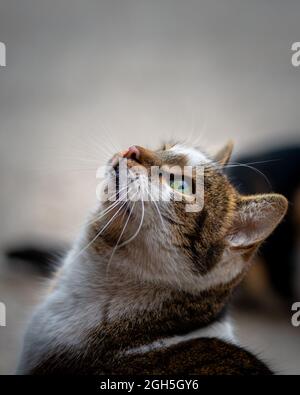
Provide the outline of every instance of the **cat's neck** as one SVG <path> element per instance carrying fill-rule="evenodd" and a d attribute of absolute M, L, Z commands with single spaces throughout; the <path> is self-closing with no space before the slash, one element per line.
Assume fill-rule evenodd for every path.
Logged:
<path fill-rule="evenodd" d="M 210 291 L 201 292 L 194 294 L 170 287 L 163 287 L 159 284 L 141 283 L 134 280 L 120 280 L 117 286 L 112 283 L 113 278 L 109 276 L 103 287 L 103 304 L 102 309 L 103 313 L 102 322 L 97 330 L 109 334 L 107 340 L 111 348 L 117 344 L 124 348 L 138 347 L 143 344 L 178 335 L 184 336 L 196 330 L 207 327 L 223 319 L 230 294 L 231 289 L 221 286 Z"/>
<path fill-rule="evenodd" d="M 126 270 L 127 264 L 138 264 L 134 262 L 123 262 L 124 265 L 112 265 L 108 270 L 107 266 L 108 254 L 103 254 L 101 258 L 87 253 L 68 263 L 68 272 L 66 278 L 71 289 L 77 288 L 85 300 L 98 301 L 101 309 L 101 325 L 105 325 L 110 333 L 114 332 L 113 328 L 123 328 L 125 339 L 135 339 L 136 345 L 145 341 L 144 336 L 148 333 L 148 341 L 154 341 L 162 336 L 171 336 L 175 334 L 183 334 L 206 326 L 216 321 L 222 316 L 232 289 L 231 285 L 220 285 L 209 290 L 200 290 L 192 292 L 181 289 L 175 284 L 169 284 L 160 281 L 159 276 L 156 281 L 142 280 L 138 275 L 134 276 Z M 123 336 L 118 332 L 118 337 Z M 78 286 L 74 284 L 75 280 Z"/>

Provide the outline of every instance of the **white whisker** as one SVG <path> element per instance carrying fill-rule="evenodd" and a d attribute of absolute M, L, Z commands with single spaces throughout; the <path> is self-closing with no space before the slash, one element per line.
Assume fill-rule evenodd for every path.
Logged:
<path fill-rule="evenodd" d="M 140 231 L 144 220 L 144 202 L 145 201 L 141 200 L 142 208 L 142 214 L 140 223 L 137 230 L 132 237 L 131 237 L 126 241 L 119 245 L 119 249 L 120 248 L 126 245 L 132 241 L 132 240 L 136 238 Z"/>
<path fill-rule="evenodd" d="M 119 246 L 120 241 L 125 231 L 130 219 L 132 213 L 135 206 L 135 202 L 134 202 L 131 208 L 130 212 L 126 221 L 124 225 L 120 235 L 114 248 L 111 255 L 107 265 L 106 271 L 108 271 L 110 264 L 114 255 L 116 251 Z"/>
<path fill-rule="evenodd" d="M 104 230 L 108 228 L 109 224 L 110 225 L 117 215 L 121 210 L 127 203 L 128 202 L 124 202 L 119 208 L 115 214 L 112 217 L 106 224 L 96 235 L 83 249 L 79 251 L 79 253 L 75 256 L 77 257 L 85 251 L 98 237 L 102 234 Z"/>
<path fill-rule="evenodd" d="M 153 202 L 155 206 L 161 221 L 163 227 L 165 232 L 167 232 L 167 228 L 166 227 L 165 222 L 162 217 L 161 213 L 157 204 L 150 191 L 148 187 L 146 185 L 147 192 L 150 196 L 152 202 Z"/>
<path fill-rule="evenodd" d="M 100 212 L 100 214 L 93 218 L 92 221 L 85 222 L 87 226 L 92 224 L 96 222 L 102 218 L 105 215 L 113 209 L 126 197 L 127 193 L 127 192 L 122 195 L 118 197 L 120 198 L 115 201 L 105 209 Z M 126 189 L 125 187 L 121 190 L 125 190 Z"/>
<path fill-rule="evenodd" d="M 225 167 L 245 167 L 250 169 L 255 172 L 259 175 L 263 177 L 263 178 L 266 182 L 267 183 L 269 188 L 272 189 L 272 186 L 268 178 L 263 172 L 258 169 L 254 167 L 249 164 L 245 164 L 236 162 L 231 166 L 229 165 Z M 263 162 L 254 162 L 251 164 L 260 163 L 265 163 Z"/>

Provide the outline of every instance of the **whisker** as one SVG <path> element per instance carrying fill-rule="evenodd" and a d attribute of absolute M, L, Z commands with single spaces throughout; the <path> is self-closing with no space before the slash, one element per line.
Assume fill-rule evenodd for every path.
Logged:
<path fill-rule="evenodd" d="M 123 228 L 115 246 L 113 250 L 107 265 L 106 272 L 108 272 L 112 259 L 116 251 L 119 246 L 120 241 L 125 231 L 130 219 L 132 213 L 135 206 L 135 202 L 134 202 L 131 208 L 130 212 Z"/>
<path fill-rule="evenodd" d="M 119 245 L 119 249 L 120 248 L 126 245 L 135 239 L 139 233 L 141 229 L 144 219 L 144 214 L 145 210 L 144 206 L 144 202 L 145 201 L 141 200 L 142 208 L 142 214 L 140 223 L 137 230 L 132 237 L 131 237 L 126 241 Z"/>
<path fill-rule="evenodd" d="M 272 190 L 272 186 L 271 183 L 268 178 L 263 172 L 256 168 L 248 164 L 244 164 L 236 162 L 233 167 L 243 167 L 248 168 L 253 171 L 257 173 L 258 175 L 262 176 L 264 180 L 265 180 L 267 184 L 270 189 L 271 190 Z"/>
<path fill-rule="evenodd" d="M 109 224 L 110 225 L 117 215 L 121 210 L 127 203 L 128 202 L 126 202 L 122 204 L 117 211 L 112 217 L 106 224 L 96 235 L 82 250 L 81 249 L 77 255 L 76 253 L 76 258 L 83 253 L 86 249 L 90 247 L 97 238 L 102 234 L 104 230 L 108 228 Z"/>
<path fill-rule="evenodd" d="M 107 214 L 111 211 L 117 206 L 119 205 L 122 200 L 126 195 L 125 193 L 123 194 L 121 198 L 112 203 L 112 204 L 102 211 L 101 211 L 99 215 L 94 218 L 93 219 L 93 220 L 87 222 L 86 225 L 87 226 L 91 225 L 98 221 Z"/>
<path fill-rule="evenodd" d="M 242 165 L 247 165 L 262 164 L 272 162 L 276 162 L 280 160 L 281 159 L 269 159 L 271 160 L 258 161 L 243 163 L 236 162 L 232 162 L 221 167 L 224 167 L 222 168 L 238 167 Z"/>
<path fill-rule="evenodd" d="M 162 217 L 161 213 L 157 204 L 153 197 L 153 196 L 150 191 L 150 190 L 146 185 L 147 192 L 150 196 L 151 197 L 151 201 L 153 202 L 155 206 L 161 221 L 163 227 L 165 232 L 167 232 L 167 229 L 164 221 Z"/>

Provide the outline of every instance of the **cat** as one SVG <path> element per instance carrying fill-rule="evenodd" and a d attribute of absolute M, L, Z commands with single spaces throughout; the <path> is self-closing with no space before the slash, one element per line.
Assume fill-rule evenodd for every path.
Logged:
<path fill-rule="evenodd" d="M 285 215 L 288 204 L 283 195 L 273 194 L 241 196 L 229 181 L 223 170 L 231 157 L 232 143 L 228 144 L 213 157 L 198 148 L 177 143 L 164 146 L 154 151 L 137 145 L 117 154 L 108 162 L 102 194 L 106 194 L 108 182 L 116 180 L 115 202 L 100 200 L 56 275 L 48 295 L 33 316 L 24 339 L 24 345 L 17 373 L 24 374 L 229 374 L 247 375 L 272 374 L 272 370 L 263 362 L 240 345 L 234 334 L 227 311 L 232 292 L 244 277 L 251 265 L 251 259 L 260 244 L 276 227 Z M 176 183 L 173 173 L 168 177 L 174 166 L 191 166 L 195 169 L 203 169 L 204 193 L 204 204 L 199 211 L 190 211 L 185 208 L 196 199 L 194 170 L 189 184 L 183 177 Z M 145 185 L 150 181 L 150 170 L 154 166 L 165 169 L 159 178 L 159 187 L 164 199 L 144 199 L 151 194 Z M 125 188 L 120 188 L 120 162 L 123 158 L 127 160 L 128 182 Z M 136 190 L 134 201 L 121 199 L 124 191 Z M 147 172 L 135 172 L 140 168 Z"/>

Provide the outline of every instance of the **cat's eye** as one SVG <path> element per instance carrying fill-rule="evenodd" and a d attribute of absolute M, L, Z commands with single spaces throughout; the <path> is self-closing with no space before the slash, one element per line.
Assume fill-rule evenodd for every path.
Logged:
<path fill-rule="evenodd" d="M 181 193 L 184 194 L 191 194 L 192 192 L 190 186 L 188 182 L 184 180 L 177 180 L 175 179 L 170 181 L 170 187 L 176 191 Z"/>

